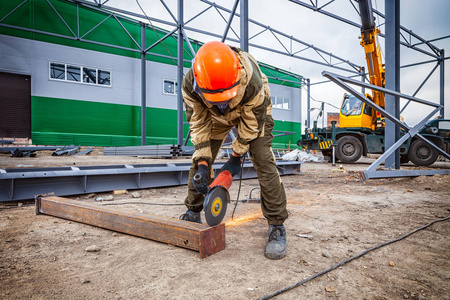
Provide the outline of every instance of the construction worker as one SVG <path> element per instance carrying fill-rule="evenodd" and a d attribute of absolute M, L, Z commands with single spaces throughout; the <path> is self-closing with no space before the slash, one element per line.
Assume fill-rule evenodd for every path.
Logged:
<path fill-rule="evenodd" d="M 190 124 L 191 140 L 194 146 L 193 162 L 189 173 L 188 192 L 185 202 L 188 210 L 179 219 L 201 223 L 200 213 L 203 207 L 204 196 L 214 177 L 212 165 L 228 133 L 233 127 L 237 127 L 238 135 L 232 144 L 233 154 L 220 171 L 229 170 L 233 176 L 241 171 L 241 157 L 250 151 L 252 162 L 257 173 L 261 189 L 261 203 L 262 211 L 269 224 L 269 236 L 265 251 L 265 257 L 278 260 L 286 255 L 286 231 L 283 223 L 288 217 L 285 191 L 278 172 L 272 150 L 273 130 L 272 106 L 267 77 L 260 71 L 257 61 L 249 54 L 238 48 L 228 46 L 222 42 L 213 41 L 205 44 L 199 49 L 193 66 L 184 77 L 182 88 L 187 120 Z M 196 173 L 201 173 L 203 180 L 200 184 L 192 180 Z"/>

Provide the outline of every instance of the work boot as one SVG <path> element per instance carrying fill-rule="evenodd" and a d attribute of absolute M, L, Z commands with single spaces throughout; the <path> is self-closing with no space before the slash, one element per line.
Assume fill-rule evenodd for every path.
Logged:
<path fill-rule="evenodd" d="M 196 212 L 188 210 L 185 214 L 183 214 L 178 218 L 181 220 L 183 220 L 191 222 L 202 223 L 201 218 L 200 212 Z"/>
<path fill-rule="evenodd" d="M 268 242 L 265 248 L 265 257 L 271 259 L 279 259 L 283 258 L 286 254 L 287 243 L 286 238 L 286 231 L 284 225 L 274 226 L 276 225 L 269 225 L 269 233 Z"/>

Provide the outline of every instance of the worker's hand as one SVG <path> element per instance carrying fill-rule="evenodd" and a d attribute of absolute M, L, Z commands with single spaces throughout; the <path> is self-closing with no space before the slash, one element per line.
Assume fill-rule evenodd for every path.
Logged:
<path fill-rule="evenodd" d="M 241 164 L 242 164 L 240 156 L 234 153 L 233 153 L 229 160 L 222 166 L 221 171 L 221 172 L 227 170 L 231 173 L 232 177 L 233 176 L 237 174 L 241 171 Z"/>
<path fill-rule="evenodd" d="M 198 165 L 198 170 L 192 179 L 193 186 L 197 191 L 198 192 L 203 194 L 207 194 L 208 190 L 208 186 L 209 170 L 208 165 L 200 163 Z"/>

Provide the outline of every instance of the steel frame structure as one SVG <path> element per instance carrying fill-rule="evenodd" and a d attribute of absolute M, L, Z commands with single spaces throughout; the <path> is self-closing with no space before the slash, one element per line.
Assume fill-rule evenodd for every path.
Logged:
<path fill-rule="evenodd" d="M 91 166 L 44 168 L 0 169 L 0 202 L 34 199 L 35 195 L 53 193 L 57 196 L 73 195 L 125 189 L 137 189 L 183 185 L 187 184 L 191 163 L 168 163 L 166 164 L 111 165 L 101 166 Z M 277 167 L 280 175 L 290 175 L 299 173 L 302 162 L 294 161 L 277 161 Z M 258 178 L 252 163 L 246 162 L 243 167 L 242 179 Z M 224 163 L 214 163 L 213 168 L 217 173 Z"/>
<path fill-rule="evenodd" d="M 89 7 L 95 10 L 108 11 L 109 15 L 106 19 L 95 26 L 84 35 L 80 35 L 79 24 L 75 33 L 67 24 L 64 19 L 52 5 L 49 0 L 45 0 L 73 35 L 72 37 L 21 27 L 13 26 L 2 23 L 8 16 L 29 0 L 24 0 L 21 4 L 0 20 L 0 26 L 55 36 L 133 51 L 141 53 L 141 107 L 146 108 L 146 75 L 145 64 L 147 52 L 161 42 L 177 33 L 178 46 L 177 63 L 177 80 L 181 83 L 183 76 L 183 63 L 192 60 L 184 60 L 183 40 L 189 45 L 190 53 L 186 53 L 193 59 L 196 53 L 187 35 L 186 30 L 222 39 L 224 41 L 229 41 L 240 43 L 242 49 L 248 50 L 249 46 L 271 52 L 358 75 L 365 76 L 363 67 L 349 61 L 290 35 L 248 18 L 248 0 L 241 0 L 240 7 L 240 15 L 236 11 L 239 0 L 235 0 L 232 10 L 228 9 L 208 0 L 199 0 L 209 5 L 209 6 L 189 20 L 184 21 L 184 0 L 177 0 L 177 18 L 163 0 L 159 0 L 171 16 L 172 22 L 104 5 L 110 0 L 66 0 L 75 4 Z M 444 61 L 450 57 L 445 57 L 444 50 L 439 49 L 431 42 L 450 37 L 449 35 L 431 40 L 426 40 L 398 23 L 392 29 L 404 39 L 394 41 L 393 45 L 399 44 L 417 51 L 434 59 L 400 67 L 396 66 L 394 72 L 399 73 L 398 68 L 405 68 L 437 61 L 436 67 L 430 72 L 414 94 L 418 93 L 439 65 L 440 69 L 440 114 L 444 116 Z M 92 41 L 85 38 L 86 35 L 110 17 L 115 19 L 136 45 L 137 49 L 128 48 Z M 201 29 L 188 26 L 190 22 L 199 17 L 210 9 L 215 9 L 224 21 L 226 27 L 222 36 Z M 145 45 L 145 27 L 155 28 L 151 25 L 133 19 L 127 16 L 135 17 L 174 27 L 174 29 L 149 46 Z M 320 5 L 318 0 L 312 0 L 308 3 L 300 0 L 289 0 L 289 1 L 351 25 L 360 28 L 360 24 L 344 18 L 323 9 L 336 0 L 326 0 L 325 4 Z M 181 87 L 179 83 L 177 99 L 177 139 L 180 146 L 183 142 L 183 105 Z M 263 32 L 269 32 L 279 43 L 285 51 L 276 50 L 263 45 L 249 42 Z M 141 43 L 137 42 L 120 22 L 122 19 L 141 24 L 143 33 Z M 145 109 L 141 109 L 141 143 L 145 146 L 145 128 L 146 120 Z M 321 58 L 317 60 L 300 56 L 299 54 L 311 48 Z M 234 16 L 240 17 L 240 38 L 230 25 Z M 388 14 L 386 16 L 374 9 L 375 13 L 389 23 L 391 19 L 395 19 L 394 12 L 387 10 Z M 249 23 L 259 27 L 260 31 L 251 37 L 248 36 Z M 303 49 L 294 52 L 293 43 L 301 45 Z M 309 79 L 302 78 L 302 82 L 308 82 L 308 104 L 310 95 L 309 88 Z M 279 38 L 289 39 L 289 46 L 285 45 Z M 230 29 L 237 38 L 231 38 L 227 36 Z M 417 46 L 427 45 L 430 50 L 423 50 Z M 228 20 L 222 15 L 221 11 L 230 14 Z M 171 56 L 151 54 L 174 59 Z M 308 106 L 307 119 L 309 125 L 309 104 Z M 359 13 L 354 4 L 350 1 L 357 13 Z M 411 39 L 417 39 L 418 43 L 413 43 Z M 399 114 L 398 104 L 395 113 Z M 392 49 L 387 49 L 386 52 L 395 51 Z M 409 101 L 402 110 L 410 103 Z M 381 32 L 380 36 L 385 37 Z"/>
<path fill-rule="evenodd" d="M 450 174 L 450 169 L 444 170 L 422 170 L 382 171 L 376 171 L 376 168 L 382 163 L 391 155 L 400 148 L 403 143 L 410 138 L 416 137 L 430 145 L 440 154 L 449 159 L 450 155 L 438 147 L 433 143 L 417 132 L 443 107 L 441 105 L 407 95 L 391 90 L 366 83 L 351 79 L 347 77 L 325 71 L 321 74 L 329 79 L 345 90 L 364 102 L 373 109 L 379 112 L 398 127 L 404 128 L 405 133 L 372 164 L 366 170 L 361 173 L 363 179 L 393 177 L 416 176 L 422 175 Z M 360 86 L 367 88 L 400 98 L 404 98 L 414 102 L 430 106 L 434 108 L 434 110 L 414 126 L 410 127 L 393 114 L 377 105 L 374 102 L 352 88 L 345 82 Z"/>

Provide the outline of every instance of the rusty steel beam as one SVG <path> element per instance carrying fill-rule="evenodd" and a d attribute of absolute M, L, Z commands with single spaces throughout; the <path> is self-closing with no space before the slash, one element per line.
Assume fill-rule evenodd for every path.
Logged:
<path fill-rule="evenodd" d="M 204 258 L 225 249 L 225 226 L 223 223 L 213 227 L 202 224 L 184 221 L 172 218 L 145 214 L 111 208 L 102 207 L 65 198 L 53 196 L 36 196 L 36 213 L 53 216 L 86 224 L 157 241 L 197 251 L 199 252 L 199 257 Z"/>

